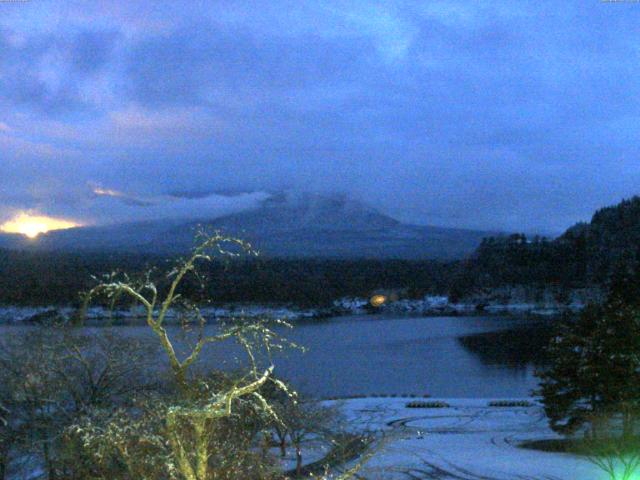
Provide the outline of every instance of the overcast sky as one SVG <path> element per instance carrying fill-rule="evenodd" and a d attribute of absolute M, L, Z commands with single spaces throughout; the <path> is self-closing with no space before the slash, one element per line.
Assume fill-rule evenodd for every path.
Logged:
<path fill-rule="evenodd" d="M 555 232 L 589 218 L 594 209 L 640 192 L 640 2 L 562 1 L 331 1 L 317 0 L 209 1 L 109 1 L 33 0 L 0 3 L 0 220 L 21 210 L 97 223 L 155 217 L 167 209 L 188 216 L 194 211 L 215 213 L 253 205 L 271 191 L 285 189 L 345 193 L 399 219 L 416 223 L 473 228 Z M 216 192 L 244 192 L 239 196 L 203 195 Z"/>

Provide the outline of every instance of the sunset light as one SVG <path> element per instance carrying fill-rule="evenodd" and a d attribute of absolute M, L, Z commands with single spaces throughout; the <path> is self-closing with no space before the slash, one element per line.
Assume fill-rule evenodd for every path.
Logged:
<path fill-rule="evenodd" d="M 0 231 L 7 233 L 15 233 L 24 235 L 30 238 L 36 238 L 39 234 L 54 230 L 58 230 L 71 228 L 81 226 L 80 224 L 72 221 L 40 215 L 34 215 L 22 213 L 0 225 Z"/>

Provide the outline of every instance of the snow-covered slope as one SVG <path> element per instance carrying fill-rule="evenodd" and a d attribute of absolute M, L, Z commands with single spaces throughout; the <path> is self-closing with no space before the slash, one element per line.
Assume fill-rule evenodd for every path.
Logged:
<path fill-rule="evenodd" d="M 53 232 L 42 236 L 35 241 L 24 241 L 20 247 L 50 250 L 77 251 L 100 250 L 165 253 L 181 253 L 192 247 L 194 231 L 199 223 L 250 240 L 264 255 L 287 257 L 381 258 L 423 259 L 428 258 L 450 259 L 459 258 L 472 252 L 489 232 L 483 232 L 404 224 L 365 205 L 341 196 L 324 196 L 313 194 L 277 193 L 266 200 L 257 208 L 213 219 L 203 218 L 198 222 L 167 221 L 138 223 L 103 227 L 86 227 Z M 9 246 L 15 248 L 13 237 Z"/>

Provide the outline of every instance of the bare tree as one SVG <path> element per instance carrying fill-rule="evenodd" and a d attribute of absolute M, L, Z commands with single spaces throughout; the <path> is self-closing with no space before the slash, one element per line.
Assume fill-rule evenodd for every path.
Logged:
<path fill-rule="evenodd" d="M 207 321 L 197 305 L 182 298 L 179 288 L 186 275 L 195 275 L 198 279 L 197 264 L 212 261 L 215 254 L 226 256 L 255 253 L 249 244 L 239 239 L 218 234 L 208 235 L 200 232 L 200 241 L 189 258 L 180 261 L 168 276 L 170 283 L 164 296 L 148 274 L 142 281 L 133 281 L 128 277 L 112 276 L 86 294 L 85 307 L 96 297 L 103 296 L 113 305 L 125 297 L 144 307 L 146 323 L 158 340 L 168 359 L 172 372 L 182 394 L 181 400 L 172 406 L 161 403 L 149 404 L 141 411 L 145 414 L 135 424 L 127 412 L 122 411 L 103 428 L 91 422 L 77 425 L 73 431 L 88 445 L 94 445 L 94 452 L 104 452 L 100 445 L 116 450 L 125 464 L 141 478 L 154 478 L 140 468 L 139 457 L 143 441 L 148 441 L 153 447 L 156 463 L 163 471 L 163 476 L 188 480 L 207 480 L 216 476 L 215 469 L 211 464 L 213 435 L 221 423 L 235 416 L 240 408 L 251 409 L 261 416 L 277 419 L 277 414 L 265 397 L 261 394 L 261 388 L 269 381 L 288 394 L 290 390 L 272 375 L 274 369 L 271 352 L 287 345 L 269 325 L 267 321 L 237 321 L 221 327 L 218 334 L 206 335 L 205 328 Z M 188 372 L 206 345 L 234 339 L 245 349 L 249 369 L 241 379 L 221 389 L 205 381 L 190 382 Z M 198 327 L 198 339 L 183 358 L 178 355 L 165 325 L 169 310 L 179 305 Z M 131 448 L 131 439 L 140 438 L 135 448 Z M 276 323 L 288 326 L 285 322 Z"/>
<path fill-rule="evenodd" d="M 59 439 L 64 428 L 74 422 L 80 414 L 98 406 L 115 405 L 151 387 L 145 380 L 144 373 L 153 349 L 141 340 L 126 338 L 109 330 L 102 332 L 99 337 L 84 332 L 55 327 L 35 327 L 28 330 L 5 335 L 0 342 L 0 404 L 4 413 L 0 422 L 0 474 L 6 473 L 12 449 L 20 456 L 30 453 L 41 459 L 49 479 L 58 476 L 57 465 L 60 456 Z"/>
<path fill-rule="evenodd" d="M 317 444 L 322 443 L 332 446 L 337 429 L 337 424 L 338 412 L 333 408 L 322 406 L 314 402 L 294 402 L 284 412 L 283 422 L 286 426 L 287 432 L 290 439 L 291 443 L 295 450 L 296 462 L 296 473 L 299 477 L 302 473 L 303 457 L 303 447 L 313 442 Z"/>

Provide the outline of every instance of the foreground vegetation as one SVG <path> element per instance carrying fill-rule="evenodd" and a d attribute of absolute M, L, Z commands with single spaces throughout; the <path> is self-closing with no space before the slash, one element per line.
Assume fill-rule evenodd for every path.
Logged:
<path fill-rule="evenodd" d="M 146 312 L 146 323 L 156 341 L 137 342 L 105 330 L 89 335 L 69 326 L 36 330 L 27 337 L 3 337 L 0 359 L 0 479 L 5 479 L 9 471 L 42 472 L 41 478 L 150 480 L 275 479 L 285 475 L 272 452 L 273 445 L 284 455 L 290 443 L 296 451 L 295 477 L 303 474 L 303 447 L 307 442 L 328 443 L 330 455 L 313 467 L 313 472 L 335 470 L 342 457 L 359 453 L 354 445 L 366 446 L 369 442 L 341 431 L 336 412 L 320 405 L 300 401 L 295 391 L 276 376 L 272 352 L 286 348 L 297 348 L 276 333 L 268 322 L 239 320 L 221 326 L 215 335 L 205 335 L 206 321 L 195 304 L 182 295 L 181 288 L 187 278 L 203 281 L 197 267 L 215 260 L 215 255 L 230 256 L 253 253 L 250 246 L 242 241 L 217 235 L 203 237 L 189 258 L 180 261 L 163 277 L 168 286 L 162 293 L 153 279 L 154 271 L 135 278 L 128 275 L 110 275 L 85 294 L 85 305 L 100 297 L 112 307 L 131 302 L 142 305 Z M 204 349 L 225 341 L 235 341 L 245 350 L 244 369 L 231 375 L 220 368 L 202 373 L 192 369 Z M 184 328 L 191 329 L 192 346 L 185 351 L 178 350 L 163 323 L 170 308 L 181 308 Z M 157 361 L 164 356 L 168 369 L 164 378 L 153 374 L 164 367 Z M 357 470 L 358 464 L 335 478 L 347 478 Z M 163 355 L 149 355 L 150 348 Z M 76 326 L 82 326 L 81 314 Z"/>

